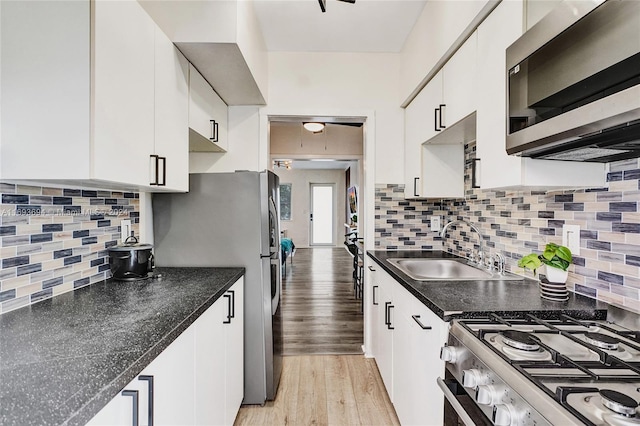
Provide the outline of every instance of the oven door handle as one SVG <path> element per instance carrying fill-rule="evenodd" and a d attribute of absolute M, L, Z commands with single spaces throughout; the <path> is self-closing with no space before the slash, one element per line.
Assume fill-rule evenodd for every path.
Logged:
<path fill-rule="evenodd" d="M 445 397 L 455 411 L 458 415 L 461 421 L 467 426 L 476 426 L 476 424 L 466 412 L 460 403 L 452 392 L 442 378 L 437 378 L 437 383 L 443 392 Z"/>

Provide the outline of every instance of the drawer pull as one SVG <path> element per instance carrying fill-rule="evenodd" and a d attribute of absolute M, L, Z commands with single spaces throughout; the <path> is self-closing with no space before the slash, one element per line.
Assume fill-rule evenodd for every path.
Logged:
<path fill-rule="evenodd" d="M 123 390 L 120 394 L 124 396 L 128 396 L 132 397 L 133 404 L 132 405 L 132 426 L 139 426 L 139 417 L 138 413 L 139 409 L 139 398 L 137 390 Z"/>
<path fill-rule="evenodd" d="M 433 328 L 430 326 L 426 326 L 419 320 L 420 316 L 421 315 L 412 315 L 413 320 L 424 330 L 430 330 Z"/>

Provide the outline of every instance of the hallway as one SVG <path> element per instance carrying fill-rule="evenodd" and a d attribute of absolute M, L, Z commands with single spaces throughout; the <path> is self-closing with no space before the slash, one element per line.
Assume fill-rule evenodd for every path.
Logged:
<path fill-rule="evenodd" d="M 283 334 L 284 355 L 337 354 L 361 354 L 363 341 L 363 315 L 361 311 L 361 301 L 354 298 L 352 275 L 353 267 L 353 259 L 344 247 L 321 247 L 319 248 L 297 249 L 292 264 L 288 260 L 286 274 L 283 278 L 282 312 L 284 333 Z"/>
<path fill-rule="evenodd" d="M 363 315 L 361 311 L 361 301 L 354 298 L 352 275 L 353 259 L 344 247 L 297 249 L 292 264 L 287 261 L 287 272 L 283 279 L 283 297 L 282 302 L 284 333 L 284 349 L 283 370 L 276 398 L 262 406 L 242 406 L 235 421 L 235 426 L 303 425 L 400 425 L 374 360 L 365 358 L 362 353 L 363 335 Z"/>

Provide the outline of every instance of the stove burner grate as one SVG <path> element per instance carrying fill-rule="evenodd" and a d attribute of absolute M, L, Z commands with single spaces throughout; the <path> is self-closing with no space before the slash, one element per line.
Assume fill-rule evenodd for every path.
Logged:
<path fill-rule="evenodd" d="M 622 393 L 608 389 L 603 389 L 598 391 L 603 405 L 613 412 L 629 417 L 635 417 L 636 409 L 639 405 L 636 400 Z"/>
<path fill-rule="evenodd" d="M 620 342 L 620 340 L 610 336 L 600 333 L 584 333 L 585 341 L 601 349 L 610 350 L 617 350 Z"/>
<path fill-rule="evenodd" d="M 540 347 L 532 337 L 529 333 L 519 331 L 515 330 L 506 330 L 501 332 L 503 343 L 508 346 L 517 349 L 527 351 L 537 351 Z"/>

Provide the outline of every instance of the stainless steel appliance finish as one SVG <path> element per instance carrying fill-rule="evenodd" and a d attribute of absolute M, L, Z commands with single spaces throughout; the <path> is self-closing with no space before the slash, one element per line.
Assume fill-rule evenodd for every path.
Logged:
<path fill-rule="evenodd" d="M 494 281 L 499 280 L 516 281 L 525 279 L 521 276 L 508 273 L 499 273 L 493 270 L 484 269 L 468 264 L 465 259 L 441 259 L 425 258 L 419 259 L 413 258 L 388 258 L 386 261 L 413 279 L 419 281 L 450 281 L 473 280 L 481 280 Z"/>
<path fill-rule="evenodd" d="M 640 34 L 637 26 L 640 21 L 640 2 L 633 0 L 565 0 L 507 49 L 507 107 L 508 113 L 507 152 L 535 158 L 577 161 L 607 162 L 628 158 L 640 157 Z"/>
<path fill-rule="evenodd" d="M 282 325 L 280 303 L 281 298 L 280 241 L 278 206 L 279 177 L 269 171 L 204 174 L 190 174 L 190 192 L 185 194 L 153 194 L 155 252 L 156 262 L 159 266 L 196 266 L 243 267 L 247 270 L 245 276 L 244 395 L 243 404 L 261 404 L 275 398 L 282 367 Z"/>
<path fill-rule="evenodd" d="M 640 333 L 609 322 L 579 320 L 563 315 L 551 320 L 542 320 L 532 315 L 508 319 L 492 315 L 485 318 L 454 321 L 450 331 L 448 345 L 442 348 L 441 358 L 447 362 L 446 368 L 454 383 L 458 383 L 492 423 L 498 425 L 640 425 Z"/>

